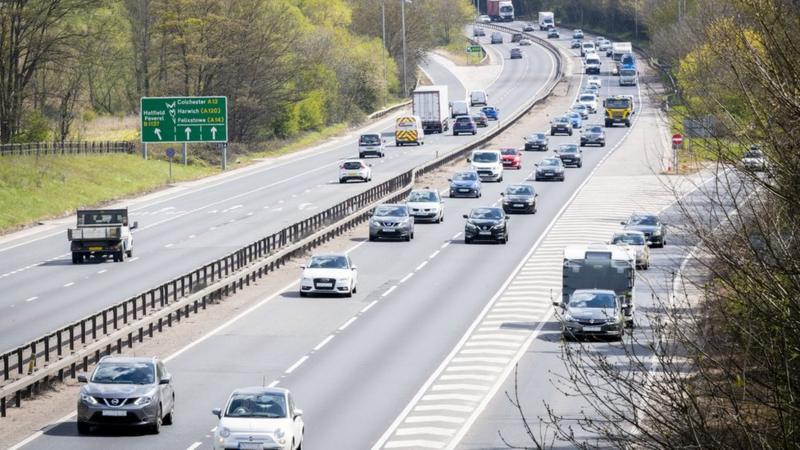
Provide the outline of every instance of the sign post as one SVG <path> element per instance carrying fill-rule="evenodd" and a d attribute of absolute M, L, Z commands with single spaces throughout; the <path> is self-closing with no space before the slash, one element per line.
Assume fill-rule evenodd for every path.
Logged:
<path fill-rule="evenodd" d="M 676 174 L 678 171 L 678 149 L 682 147 L 683 143 L 683 137 L 680 133 L 672 134 L 671 143 L 672 141 L 673 159 L 673 169 Z"/>
<path fill-rule="evenodd" d="M 173 158 L 175 154 L 175 152 L 174 148 L 170 147 L 166 149 L 166 156 L 168 157 L 169 163 L 169 181 L 171 184 L 172 180 L 172 166 Z"/>
<path fill-rule="evenodd" d="M 468 61 L 471 61 L 472 57 L 474 56 L 479 59 L 481 52 L 482 54 L 482 49 L 480 45 L 468 45 L 466 48 L 467 58 L 468 56 Z"/>
<path fill-rule="evenodd" d="M 184 147 L 183 154 L 183 164 L 187 162 L 186 143 L 228 143 L 227 97 L 221 96 L 210 96 L 208 97 L 141 97 L 140 105 L 141 140 L 146 149 L 147 143 L 182 143 Z"/>

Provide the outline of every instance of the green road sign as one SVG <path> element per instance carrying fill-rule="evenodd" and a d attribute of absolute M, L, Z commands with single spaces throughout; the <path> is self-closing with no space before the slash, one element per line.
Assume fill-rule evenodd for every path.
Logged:
<path fill-rule="evenodd" d="M 466 48 L 467 53 L 481 53 L 482 51 L 481 46 L 479 45 L 471 45 Z"/>
<path fill-rule="evenodd" d="M 215 142 L 224 143 L 228 141 L 227 116 L 227 97 L 219 96 L 215 97 L 142 97 L 140 105 L 141 133 L 141 139 L 143 143 L 191 142 Z"/>

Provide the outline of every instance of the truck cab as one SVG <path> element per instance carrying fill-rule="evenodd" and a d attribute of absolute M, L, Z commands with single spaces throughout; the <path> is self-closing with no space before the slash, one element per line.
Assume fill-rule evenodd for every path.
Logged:
<path fill-rule="evenodd" d="M 607 97 L 603 102 L 603 106 L 605 110 L 605 114 L 604 121 L 605 127 L 611 127 L 615 124 L 620 123 L 625 124 L 626 127 L 630 127 L 632 116 L 634 113 L 634 104 L 632 96 L 624 95 L 617 95 L 615 96 Z"/>
<path fill-rule="evenodd" d="M 93 257 L 105 258 L 111 256 L 115 262 L 124 262 L 126 256 L 131 258 L 133 250 L 133 237 L 131 231 L 138 227 L 138 223 L 129 224 L 128 209 L 89 209 L 77 211 L 77 228 L 67 230 L 70 243 L 73 264 L 79 264 Z"/>

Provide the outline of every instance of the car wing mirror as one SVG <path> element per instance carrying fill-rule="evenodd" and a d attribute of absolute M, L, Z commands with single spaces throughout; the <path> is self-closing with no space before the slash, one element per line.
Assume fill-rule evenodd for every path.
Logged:
<path fill-rule="evenodd" d="M 563 310 L 564 306 L 561 302 L 555 301 L 553 301 L 552 304 L 553 306 L 562 308 Z"/>
<path fill-rule="evenodd" d="M 467 220 L 468 216 L 467 214 L 463 214 L 462 216 L 465 220 L 466 218 Z"/>
<path fill-rule="evenodd" d="M 351 268 L 351 270 L 356 271 L 358 270 L 358 267 L 356 265 L 352 265 Z"/>
<path fill-rule="evenodd" d="M 211 413 L 219 418 L 221 418 L 222 412 L 221 408 L 213 408 Z"/>
<path fill-rule="evenodd" d="M 304 413 L 302 409 L 297 409 L 297 407 L 294 411 L 294 417 L 295 419 L 299 417 L 303 416 Z"/>
<path fill-rule="evenodd" d="M 306 265 L 301 265 L 300 268 L 302 269 L 306 269 Z"/>
<path fill-rule="evenodd" d="M 502 191 L 500 194 L 501 197 L 504 197 L 505 195 L 504 191 L 503 193 Z"/>
<path fill-rule="evenodd" d="M 626 222 L 625 221 L 621 221 L 620 224 L 622 225 L 626 225 Z"/>
<path fill-rule="evenodd" d="M 138 221 L 134 221 L 131 227 L 130 228 L 130 229 L 134 229 L 138 228 L 139 224 L 138 226 Z"/>
<path fill-rule="evenodd" d="M 453 180 L 450 178 L 447 179 L 448 182 L 452 182 Z"/>
<path fill-rule="evenodd" d="M 78 374 L 77 378 L 78 382 L 82 383 L 86 383 L 88 382 L 88 378 L 86 374 L 84 373 L 80 373 L 82 374 Z"/>
<path fill-rule="evenodd" d="M 171 383 L 172 377 L 172 375 L 171 374 L 167 374 L 159 380 L 159 384 L 163 385 L 167 385 Z"/>
<path fill-rule="evenodd" d="M 653 242 L 648 240 L 647 242 L 646 240 L 646 245 L 648 245 L 648 246 L 653 244 Z"/>
<path fill-rule="evenodd" d="M 469 158 L 466 158 L 467 163 L 468 162 L 471 162 L 471 158 L 467 157 Z"/>

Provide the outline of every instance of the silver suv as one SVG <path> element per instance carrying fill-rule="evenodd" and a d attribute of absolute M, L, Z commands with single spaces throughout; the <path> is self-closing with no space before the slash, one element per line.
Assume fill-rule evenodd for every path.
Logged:
<path fill-rule="evenodd" d="M 163 363 L 156 358 L 136 357 L 105 357 L 99 362 L 89 379 L 84 373 L 78 376 L 79 382 L 86 383 L 80 390 L 77 407 L 77 429 L 79 434 L 88 434 L 93 426 L 116 425 L 149 427 L 150 432 L 156 434 L 160 432 L 162 424 L 171 425 L 173 421 L 175 398 L 171 375 L 167 371 Z"/>
<path fill-rule="evenodd" d="M 393 238 L 408 241 L 414 238 L 414 217 L 410 215 L 409 206 L 402 204 L 383 204 L 376 207 L 372 216 L 369 220 L 369 241 L 374 241 L 381 238 Z"/>

